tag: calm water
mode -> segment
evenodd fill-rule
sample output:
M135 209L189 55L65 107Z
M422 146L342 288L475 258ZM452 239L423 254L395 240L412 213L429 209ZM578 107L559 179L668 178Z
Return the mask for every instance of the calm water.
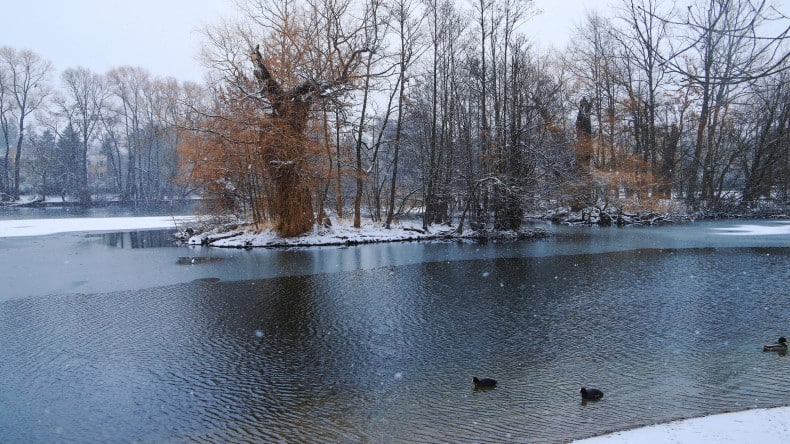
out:
M659 229L561 229L552 240L501 244L409 244L280 251L242 251L157 247L154 238L140 249L109 235L67 235L21 240L0 239L0 261L24 262L43 276L28 295L19 283L0 303L0 442L563 442L608 431L685 417L756 407L787 405L790 388L786 383L790 357L760 352L762 344L790 331L790 235L719 237L712 229L738 225L738 221ZM102 268L101 272L63 267L65 277L51 277L31 257L48 243L51 256ZM601 388L607 393L601 402L582 404L578 392L582 385ZM492 377L501 381L495 390L474 391L471 377ZM200 265L177 265L177 258L187 256L216 258ZM94 291L112 283L114 275L122 291Z

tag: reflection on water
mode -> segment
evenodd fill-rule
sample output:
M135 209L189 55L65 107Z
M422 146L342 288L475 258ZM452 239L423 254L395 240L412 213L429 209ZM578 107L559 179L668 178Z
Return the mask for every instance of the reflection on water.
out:
M152 248L173 247L176 243L174 236L174 230L144 230L142 231L135 231L93 234L86 235L87 238L100 238L103 244L111 247L136 249L145 248Z
M785 382L789 358L760 351L763 344L789 331L790 248L760 248L648 250L560 256L431 262L336 273L229 282L213 279L136 291L12 300L0 305L0 442L94 441L313 442L559 442L609 431L686 416L786 404L790 390ZM581 386L601 387L607 395L599 402L582 404L579 393ZM471 379L478 374L500 381L494 390L475 391Z

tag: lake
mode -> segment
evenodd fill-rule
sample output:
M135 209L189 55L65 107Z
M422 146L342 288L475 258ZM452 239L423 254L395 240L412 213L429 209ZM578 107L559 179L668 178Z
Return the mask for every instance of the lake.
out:
M171 246L163 232L76 233L28 238L0 238L0 255L6 289L0 297L0 442L560 442L677 418L759 407L787 405L789 357L760 351L762 345L790 332L790 242L786 222L723 221L658 228L549 228L557 234L546 240L480 244L469 242L406 243L282 250L226 250ZM602 401L583 403L578 393L581 386L600 388L606 393ZM474 390L472 376L498 379L495 390ZM754 230L736 235L740 225L753 225ZM184 264L183 257L202 259Z

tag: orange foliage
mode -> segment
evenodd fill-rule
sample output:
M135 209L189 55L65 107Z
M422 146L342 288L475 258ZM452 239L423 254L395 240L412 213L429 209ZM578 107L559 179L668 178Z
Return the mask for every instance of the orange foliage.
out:
M593 176L600 185L602 196L607 202L610 198L617 201L619 206L628 211L643 209L651 206L657 200L663 197L659 191L666 187L666 180L652 173L649 163L639 156L635 155L623 155L618 157L617 166L607 170L597 169L593 172Z
M326 180L325 148L309 136L321 130L313 126L321 124L311 120L309 107L297 108L303 104L288 105L293 113L287 118L281 118L279 113L269 112L257 102L250 100L241 100L223 91L217 91L214 115L189 124L194 130L185 132L177 149L182 160L182 182L192 184L203 191L207 208L213 214L240 213L251 218L256 225L271 222L275 230L283 236L294 236L311 230L314 220L314 196L322 180Z
M369 49L353 47L364 41L344 35L342 39L316 32L326 21L336 25L341 22L340 11L322 11L330 15L305 14L306 10L289 3L272 2L263 4L261 23L267 31L258 45L249 49L249 66L234 58L227 61L221 80L214 84L212 91L213 106L188 126L196 131L189 137L185 137L179 149L191 182L201 187L208 196L214 197L220 210L232 209L252 216L253 223L270 222L281 236L294 236L310 231L315 221L315 202L322 203L318 188L327 183L328 149L320 144L324 130L312 107L353 82L362 54ZM236 44L220 33L215 36L222 53ZM255 38L242 34L243 40L249 43Z

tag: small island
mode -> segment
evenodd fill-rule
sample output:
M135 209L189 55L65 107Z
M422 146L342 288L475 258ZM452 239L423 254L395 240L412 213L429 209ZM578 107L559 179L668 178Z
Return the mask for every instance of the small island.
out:
M316 225L311 231L297 236L283 237L270 228L258 229L253 225L223 225L199 234L190 235L185 230L176 234L188 244L227 248L263 248L329 246L349 246L374 243L419 241L512 240L543 238L550 236L550 230L540 227L524 228L514 231L479 230L460 233L452 226L432 226L429 230L423 229L418 221L407 221L394 224L388 229L369 222L359 229L346 222L322 225Z

